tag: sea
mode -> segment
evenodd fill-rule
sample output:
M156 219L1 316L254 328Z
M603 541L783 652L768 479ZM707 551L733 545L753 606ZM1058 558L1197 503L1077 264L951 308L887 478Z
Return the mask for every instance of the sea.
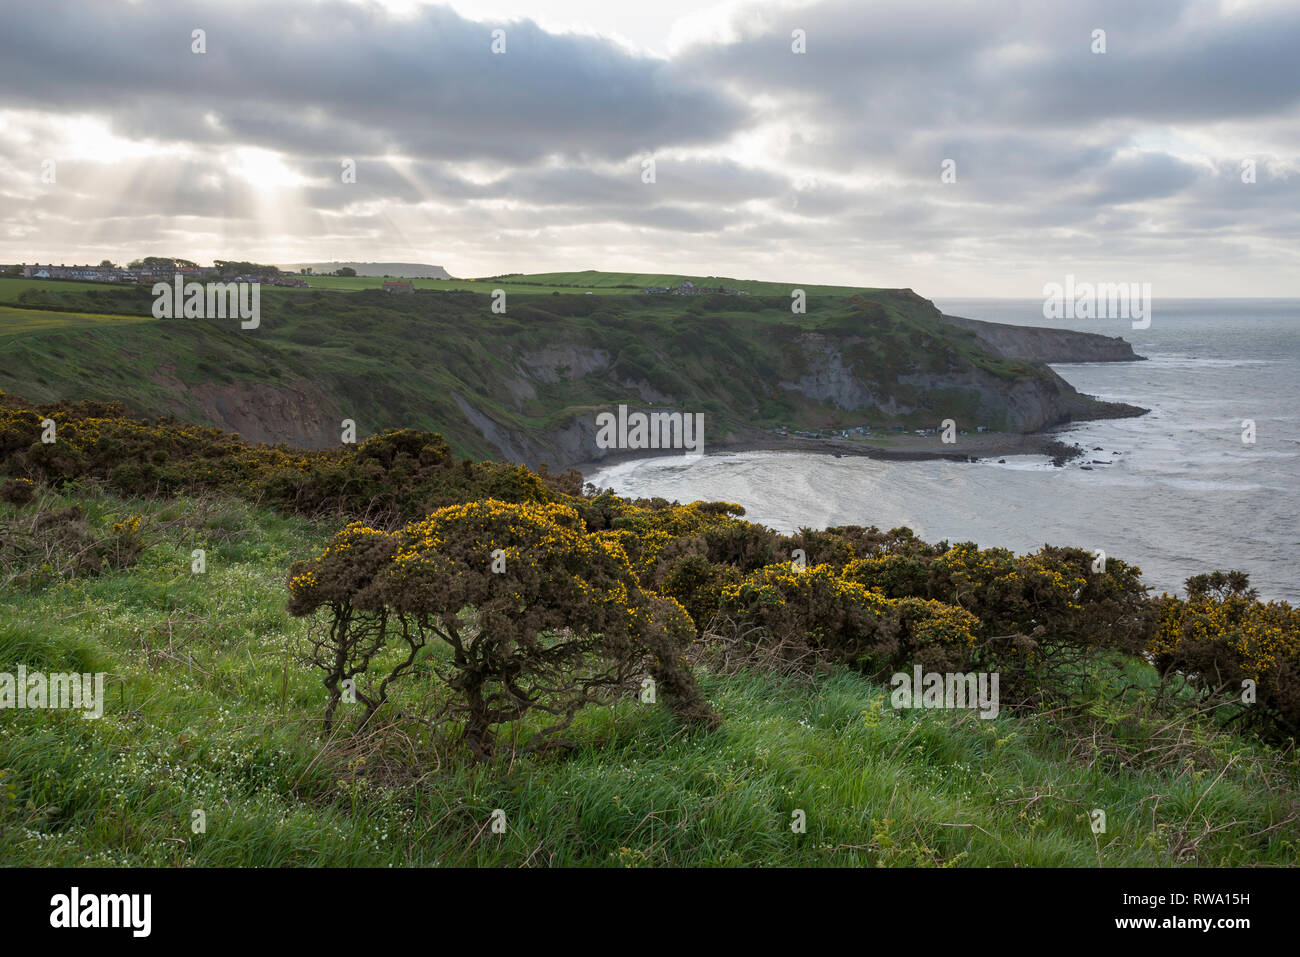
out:
M1300 604L1300 299L1154 300L1149 328L1134 329L1129 319L1044 319L1042 300L938 299L934 303L947 314L997 322L1123 335L1146 362L1057 364L1054 369L1081 392L1150 409L1140 418L1075 423L1061 430L1061 440L1084 446L1085 455L1058 469L1042 456L1007 456L1004 462L892 461L791 452L708 454L693 459L666 457L621 462L588 475L588 481L630 496L660 496L681 501L726 500L744 505L748 518L782 532L847 524L910 527L924 540L975 543L1027 552L1047 544L1081 546L1138 565L1154 591L1181 594L1188 576L1217 569L1246 571L1261 598Z

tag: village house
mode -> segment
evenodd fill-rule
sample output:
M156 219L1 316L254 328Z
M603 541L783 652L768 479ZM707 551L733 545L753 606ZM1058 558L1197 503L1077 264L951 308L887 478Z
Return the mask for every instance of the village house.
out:
M178 275L189 281L221 279L220 271L216 267L162 266L150 266L137 269L115 267L22 264L23 278L73 280L91 282L140 282L171 281ZM227 281L255 283L283 287L308 288L307 282L302 277L282 275L241 275Z
M712 288L706 287L698 287L689 280L684 280L681 285L674 287L648 287L643 290L645 294L699 295L704 294L746 295L746 293L736 290L723 287Z
M413 283L409 281L385 281L382 286L383 291L397 293L414 293Z

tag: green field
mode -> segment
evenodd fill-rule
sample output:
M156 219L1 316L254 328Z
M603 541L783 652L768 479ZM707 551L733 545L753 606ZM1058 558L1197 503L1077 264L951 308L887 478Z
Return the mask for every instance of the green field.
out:
M103 290L107 284L102 283L61 280L34 279L7 277L0 277L0 302L7 302L13 300L21 293L30 289L45 289L70 291Z
M106 673L104 717L26 708L0 717L0 842L7 864L34 866L454 866L1284 866L1300 858L1300 757L1152 704L1156 671L1135 659L1114 679L1087 678L1067 706L982 720L967 711L894 711L887 688L841 666L810 680L696 663L701 689L725 722L717 732L689 731L670 711L625 697L584 708L570 729L572 750L471 763L454 729L396 717L431 713L444 693L427 658L363 738L320 733L325 694L320 675L300 662L310 625L286 611L289 566L319 552L349 516L309 520L266 508L269 484L240 478L240 498L131 499L111 491L116 470L36 487L36 501L0 500L0 668ZM986 376L1022 387L1035 370L987 355L967 335L937 323L929 303L902 292L810 296L808 316L792 322L786 296L692 297L575 294L554 289L513 295L507 315L492 314L488 296L459 291L403 296L373 291L266 291L261 328L245 333L232 321L146 319L71 308L71 303L148 313L148 290L35 292L43 308L0 307L0 389L38 402L64 398L120 400L131 410L211 422L225 404L268 402L268 420L325 409L328 431L346 409L364 437L391 426L442 431L458 453L488 458L494 451L456 400L468 401L498 425L534 436L627 398L630 383L677 395L719 423L831 424L849 414L776 387L808 370L796 344L809 328L837 343L868 377L917 403L929 397L904 380L918 373ZM144 548L125 561L84 570L76 561L95 542L109 541L138 515ZM143 470L168 460L167 444L133 451ZM502 730L504 744L539 730L540 714ZM322 391L296 408L278 403L305 383ZM372 471L324 476L348 488L369 483ZM6 446L20 464L28 458L22 425ZM1107 832L1092 834L1089 812L1106 809ZM498 809L508 824L500 836L484 827ZM193 549L206 550L206 571L191 571ZM804 813L806 834L790 830L794 812ZM191 831L194 811L204 812L205 832ZM939 392L949 410L967 398Z
M26 335L41 335L51 333L60 333L89 328L107 328L122 323L154 322L153 316L119 315L96 313L74 313L0 306L0 338L10 338Z
M488 293L495 288L504 288L509 292L547 294L555 291L583 294L589 292L607 295L636 295L651 287L676 287L687 279L698 286L721 287L762 295L788 295L793 288L803 288L807 293L843 296L878 291L877 287L866 287L752 280L672 274L615 273L589 270L585 271L529 274L510 274L498 277L445 279L409 279L417 289L474 291ZM70 281L15 278L0 278L0 302L12 302L22 291L44 289L54 294L71 291L102 291L108 288L126 288L116 284ZM381 277L341 277L321 275L304 276L312 289L343 291L379 289L386 280ZM291 293L303 291L286 288L282 291Z
M808 296L847 296L881 291L870 287L839 286L664 274L609 273L589 270L566 273L515 274L499 277L439 280L418 278L411 281L417 290L466 291L489 294L495 289L504 289L508 295L591 294L619 296L641 295L649 287L675 287L688 279L700 287L736 289L751 295L788 296L794 288L802 288ZM75 292L130 288L100 283L5 278L0 280L0 303L15 303L21 293L36 289L57 298ZM381 288L386 280L381 277L344 277L312 275L305 277L311 290L351 292ZM301 294L308 290L265 287L262 294L290 295Z
M503 288L508 294L548 294L554 292L569 294L639 295L650 287L677 287L686 279L699 286L740 290L752 295L789 295L792 289L803 288L808 296L819 295L848 296L853 294L880 291L869 287L835 286L665 274L612 273L589 270L577 272L526 274L510 274L498 277L446 280L412 279L415 289L458 290L488 293L497 288ZM384 279L379 277L350 277L310 276L306 279L312 288L345 291L382 288Z
M530 274L501 277L551 288L577 288L594 290L610 294L638 294L651 287L677 287L686 279L698 286L717 288L736 289L752 295L789 296L792 289L801 288L809 295L849 296L854 294L880 292L879 288L871 287L810 284L793 281L742 280L724 277L706 277L671 274L612 273L589 270L580 272Z
M527 282L507 282L503 281L463 279L443 280L418 278L411 281L417 290L468 291L489 294L496 288L504 288L508 295L519 294L545 294L553 291L553 287ZM380 277L351 277L309 276L305 279L313 289L350 292L373 289L381 289L385 280ZM568 292L587 292L595 287L571 287Z

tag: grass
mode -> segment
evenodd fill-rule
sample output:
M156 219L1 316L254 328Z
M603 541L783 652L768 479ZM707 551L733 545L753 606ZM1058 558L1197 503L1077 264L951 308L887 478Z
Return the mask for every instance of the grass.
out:
M497 288L504 289L507 294L548 294L558 291L564 294L639 295L650 287L677 287L686 279L702 287L735 289L754 295L769 295L789 297L792 289L801 288L810 296L822 295L840 297L861 293L877 293L883 291L869 287L822 285L793 282L788 283L668 274L621 273L586 270L587 271L528 274L507 274L496 277L457 279L411 279L415 289L456 290L488 293ZM382 288L383 277L353 277L311 276L306 279L312 288L340 291L353 291Z
M80 489L21 508L0 505L0 524L79 500L99 530L139 513L148 547L132 568L35 590L0 590L0 667L107 672L106 707L100 721L58 711L7 711L0 715L0 845L12 865L400 866L413 865L1003 866L1294 865L1300 855L1297 759L1232 735L1180 727L1176 746L1145 754L1149 742L1129 720L1051 715L980 720L970 713L893 711L885 688L843 671L812 685L754 673L702 675L703 686L727 724L718 733L687 736L666 710L629 699L584 711L576 726L577 751L469 765L453 742L417 725L384 727L368 741L322 740L317 730L325 690L292 656L307 627L284 612L284 577L290 562L319 548L334 528L235 503L203 500L133 501ZM1106 810L1107 831L1094 836L1088 813ZM421 693L413 683L394 706L414 708ZM191 573L192 549L206 550L206 572ZM796 810L806 817L806 834L790 829ZM489 822L504 811L505 833L494 833ZM196 810L205 814L205 832L193 832Z
M820 295L840 297L886 291L879 288L751 280L666 274L615 273L589 270L576 272L528 274L509 274L497 277L441 279L417 278L408 280L416 289L489 293L496 288L506 289L507 294L547 295L557 291L564 294L641 295L649 287L675 287L688 280L701 287L735 289L754 295L773 295L789 297L792 289L803 288L809 297ZM53 295L131 287L89 282L0 277L0 302L16 301L20 294L30 291L44 291ZM384 277L343 277L324 275L304 276L311 290L351 292L382 289ZM286 287L274 291L292 295L305 291Z
M497 277L505 281L517 280L548 287L593 289L608 293L638 294L651 287L676 287L688 280L699 287L735 289L754 295L790 296L791 290L802 287L809 297L816 295L843 297L858 293L871 294L886 291L875 287L844 286L756 280L742 280L725 277L708 277L668 274L623 273L586 270L587 271L532 274L515 274Z
M102 283L67 280L54 280L13 277L0 277L0 301L8 301L15 298L23 292L33 289L54 289L68 291L102 290L106 285Z
M0 338L10 339L18 336L65 332L89 328L110 327L119 323L155 322L152 316L118 315L95 313L65 312L0 306Z
M549 294L557 287L527 281L458 279L445 280L424 278L411 279L414 288L419 290L466 291L490 294L495 288L503 288L508 296L518 294ZM386 280L381 277L354 277L308 276L306 279L311 289L351 292L373 289L380 289ZM577 284L565 287L563 291L573 293L595 292L599 288L592 285ZM630 294L634 290L625 290Z

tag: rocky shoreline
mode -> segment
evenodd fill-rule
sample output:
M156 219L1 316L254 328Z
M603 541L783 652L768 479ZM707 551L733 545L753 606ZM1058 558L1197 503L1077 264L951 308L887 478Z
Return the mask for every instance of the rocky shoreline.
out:
M944 460L966 462L1020 455L1041 455L1051 459L1059 450L1061 435L1060 429L1027 434L1009 433L985 433L958 437L954 444L943 444L939 436L898 435L888 439L889 445L878 445L855 440L790 438L769 434L757 437L708 443L704 455L723 455L751 452L794 452L832 455L836 457L856 456L883 460L906 461ZM682 450L613 450L600 460L584 462L573 466L587 480L604 468L625 462L650 458L671 457L685 458Z

